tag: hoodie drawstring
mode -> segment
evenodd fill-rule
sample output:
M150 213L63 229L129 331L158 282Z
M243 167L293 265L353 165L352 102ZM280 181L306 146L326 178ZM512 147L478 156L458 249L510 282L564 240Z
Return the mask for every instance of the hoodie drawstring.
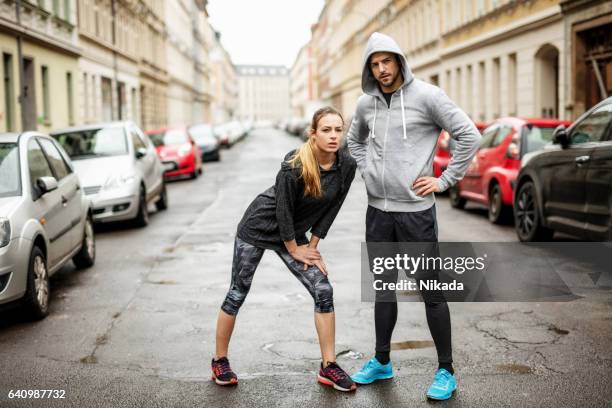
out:
M374 133L376 121L377 111L377 100L375 97L374 102L374 115L373 122L370 134L371 134L371 138L374 139L375 137L375 133Z
M402 114L403 128L403 139L405 140L407 139L406 128L405 112L404 107L403 88L400 89L401 107Z

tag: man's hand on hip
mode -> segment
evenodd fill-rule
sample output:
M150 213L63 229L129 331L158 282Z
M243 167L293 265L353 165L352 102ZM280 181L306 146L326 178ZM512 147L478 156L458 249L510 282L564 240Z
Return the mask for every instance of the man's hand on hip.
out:
M418 178L414 183L412 187L415 191L417 195L422 197L432 193L440 192L439 180L436 177L424 176Z

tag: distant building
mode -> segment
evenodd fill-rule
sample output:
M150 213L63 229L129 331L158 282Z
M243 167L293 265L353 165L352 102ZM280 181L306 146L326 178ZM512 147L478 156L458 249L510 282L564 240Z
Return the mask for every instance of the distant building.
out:
M169 78L167 98L168 114L167 125L189 125L194 123L211 122L211 110L209 45L205 40L205 25L209 24L206 9L206 1L197 0L174 0L165 2L166 28L167 32L166 45L166 55Z
M290 99L292 116L303 118L311 117L312 115L322 104L315 96L313 84L313 76L314 66L312 58L312 50L309 43L300 50L290 71Z
M211 107L213 124L218 124L230 121L237 114L238 96L238 90L239 86L237 78L236 69L233 64L230 56L220 42L220 34L211 29L211 40L212 46L210 54L211 64L211 89L213 96Z
M72 125L80 122L80 102L77 88L79 68L78 59L81 54L76 27L76 2L72 0L64 1L23 1L17 21L16 1L0 1L0 76L0 132L10 131L37 130L47 132L54 128ZM23 71L23 83L20 82L20 58L18 46L18 36L22 39L21 56Z
M238 65L236 68L238 78L239 88L238 92L239 98L239 102L238 115L241 120L255 120L253 121L266 120L277 121L291 116L290 106L289 87L289 70L283 66L245 65Z

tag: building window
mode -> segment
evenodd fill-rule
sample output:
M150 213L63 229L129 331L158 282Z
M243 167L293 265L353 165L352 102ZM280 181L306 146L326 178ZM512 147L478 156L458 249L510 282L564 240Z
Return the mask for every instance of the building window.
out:
M94 13L95 33L96 36L100 36L100 14L97 8L96 9Z
M473 117L473 72L472 65L468 65L466 72L466 104L465 109L470 117Z
M493 102L493 118L499 118L501 111L501 104L500 89L501 85L500 68L500 58L493 58L493 78L492 82L493 88L493 92L492 96Z
M132 119L135 123L136 122L138 117L137 106L137 92L136 88L132 88L131 91L131 99L132 115Z
M126 103L125 98L126 100L125 89L125 84L122 82L118 82L117 85L117 112L117 116L119 120L123 120L126 119Z
M84 114L84 118L86 121L89 116L89 88L88 77L87 73L83 73L83 96Z
M483 61L478 64L478 110L479 118L478 116L479 121L484 121L485 119L486 92L485 62Z
M71 13L70 6L70 1L72 0L64 0L64 17L66 21L70 21L70 11Z
M49 70L47 66L43 65L42 64L41 69L42 86L43 98L43 120L45 125L50 125L50 91L49 86L50 88L49 77Z
M477 0L477 13L479 17L485 13L485 0Z
M13 67L12 54L3 53L3 86L4 84L5 121L6 131L15 131L15 123L14 119L15 109L14 84Z
M462 105L463 104L461 88L462 84L463 84L462 71L460 67L457 67L455 73L455 85L454 98L456 103L460 105Z
M57 16L61 15L60 14L60 0L53 0L53 13Z
M508 107L510 116L517 116L517 57L516 53L514 53L509 55L508 62Z
M68 119L69 125L74 125L74 110L73 87L73 81L71 72L66 72L66 85L68 109Z

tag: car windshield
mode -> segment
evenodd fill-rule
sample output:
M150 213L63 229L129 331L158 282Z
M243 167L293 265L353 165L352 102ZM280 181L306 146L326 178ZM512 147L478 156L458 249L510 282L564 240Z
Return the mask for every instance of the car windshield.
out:
M21 192L20 173L18 151L18 147L16 143L0 143L0 197L20 196Z
M525 144L523 153L527 153L542 149L546 145L552 142L553 138L553 132L555 128L551 127L525 126L523 131L525 136L524 138Z
M72 160L86 159L94 157L99 157L123 155L128 153L127 141L123 128L119 127L108 127L104 128L99 128L76 131L52 135L61 144Z
M216 141L215 136L213 133L212 127L207 125L202 126L196 126L192 127L189 131L197 143L213 143Z
M189 132L192 135L194 139L201 139L209 137L214 137L212 130L212 126L206 125L197 125L199 126L194 126L190 128L189 127Z
M187 135L185 131L180 129L170 129L172 130L161 131L157 132L149 133L149 137L155 146L172 145L183 144L188 142Z

